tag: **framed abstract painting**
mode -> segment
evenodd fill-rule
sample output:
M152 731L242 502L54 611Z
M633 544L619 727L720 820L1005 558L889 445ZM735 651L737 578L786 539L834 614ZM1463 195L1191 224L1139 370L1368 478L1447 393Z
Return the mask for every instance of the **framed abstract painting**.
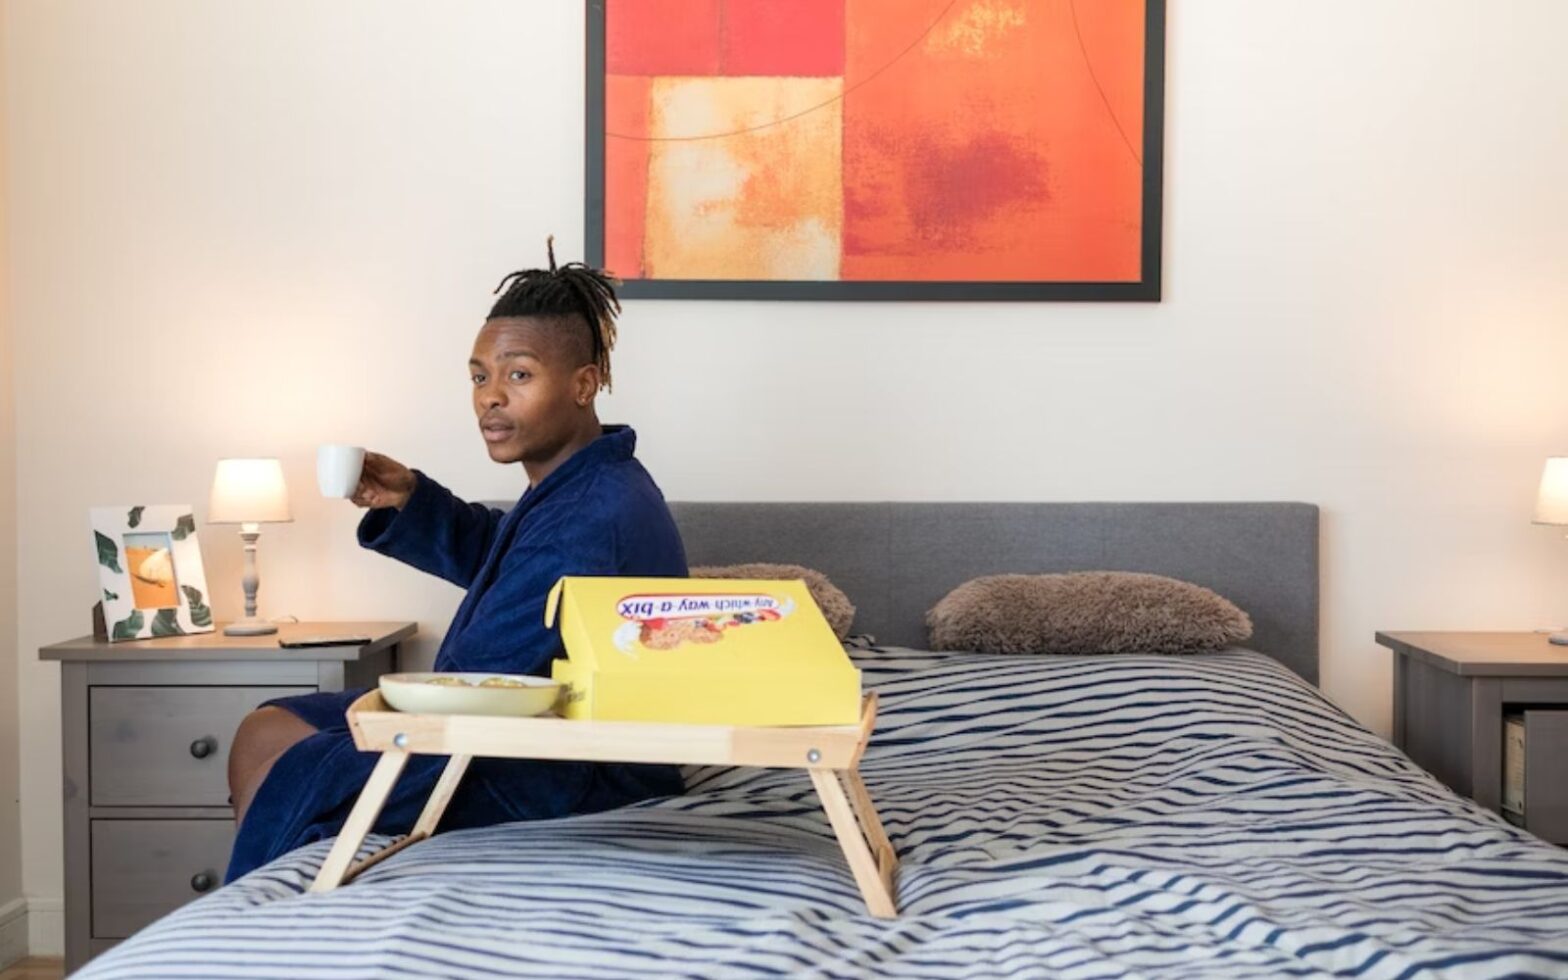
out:
M586 259L622 278L626 297L767 299L1154 300L1160 299L1164 0L587 0Z

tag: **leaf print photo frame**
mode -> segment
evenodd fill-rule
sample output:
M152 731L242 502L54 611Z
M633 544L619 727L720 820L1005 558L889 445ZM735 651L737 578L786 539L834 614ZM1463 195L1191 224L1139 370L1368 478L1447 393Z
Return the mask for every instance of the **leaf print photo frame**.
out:
M136 505L90 509L107 638L110 642L211 632L214 628L193 511L191 505Z

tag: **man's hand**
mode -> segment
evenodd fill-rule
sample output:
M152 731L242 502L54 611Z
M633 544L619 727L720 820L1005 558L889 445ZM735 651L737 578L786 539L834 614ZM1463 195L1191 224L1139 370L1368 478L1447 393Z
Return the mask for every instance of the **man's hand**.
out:
M405 505L415 486L416 478L412 470L397 461L378 453L367 451L364 457L363 468L356 488L350 499L356 505L369 508L391 507L400 510Z

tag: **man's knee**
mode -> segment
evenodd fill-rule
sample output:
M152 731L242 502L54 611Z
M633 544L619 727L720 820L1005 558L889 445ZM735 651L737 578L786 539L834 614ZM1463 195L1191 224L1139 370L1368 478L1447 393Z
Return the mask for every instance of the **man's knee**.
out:
M315 732L315 728L285 709L274 706L265 706L250 712L242 721L234 735L228 758L228 773L231 792L238 796L242 790L248 790L257 771L266 767L287 749Z
M231 754L260 754L268 756L277 754L315 731L313 727L286 709L276 706L264 706L250 712L242 721L235 734Z

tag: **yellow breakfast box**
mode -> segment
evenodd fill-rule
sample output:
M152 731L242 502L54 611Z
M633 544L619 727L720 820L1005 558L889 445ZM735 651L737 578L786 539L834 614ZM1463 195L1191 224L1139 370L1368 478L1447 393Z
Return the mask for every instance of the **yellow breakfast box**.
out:
M563 684L562 712L568 719L586 719L769 726L855 724L860 714L860 677L802 581L597 577L564 577L551 589L544 617L548 627L559 617L567 658L554 660L551 677Z

